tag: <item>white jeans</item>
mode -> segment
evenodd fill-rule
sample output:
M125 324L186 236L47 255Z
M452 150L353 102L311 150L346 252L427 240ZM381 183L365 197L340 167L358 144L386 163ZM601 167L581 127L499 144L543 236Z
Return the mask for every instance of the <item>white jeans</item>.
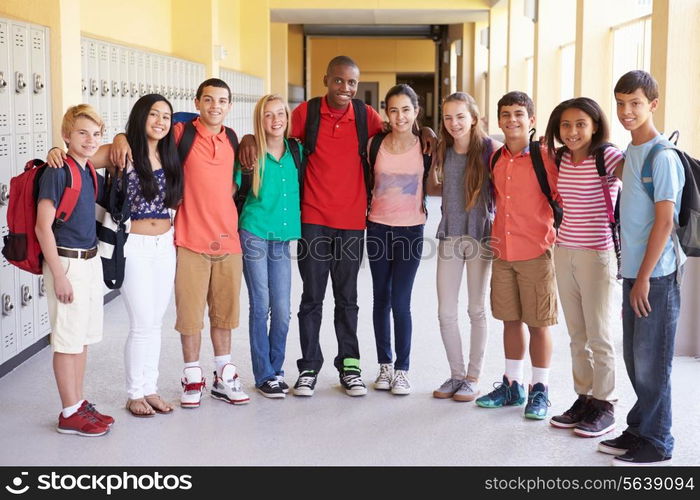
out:
M124 281L121 290L130 321L129 335L125 347L125 360L126 388L130 399L137 399L157 392L158 367L161 343L161 332L163 317L170 302L173 290L176 265L176 254L173 237L173 229L157 236L129 234L125 247L126 264Z
M476 240L468 236L461 237L448 237L439 241L437 267L438 313L441 333L451 373L452 378L461 379L469 377L478 381L481 370L488 337L488 331L485 307L486 294L489 286L489 278L492 260L484 255L484 247ZM466 272L468 303L467 309L470 320L470 341L468 370L465 367L460 329L458 323L458 298L465 266Z

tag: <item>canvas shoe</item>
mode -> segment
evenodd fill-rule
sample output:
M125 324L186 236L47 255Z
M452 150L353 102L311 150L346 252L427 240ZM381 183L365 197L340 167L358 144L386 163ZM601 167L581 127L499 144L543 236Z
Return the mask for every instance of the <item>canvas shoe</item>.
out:
M637 442L624 454L614 457L612 461L612 466L652 466L671 465L672 457L664 455L660 452L649 442L639 437Z
M294 396L302 396L309 397L313 395L315 387L317 380L317 373L313 370L303 370L300 374L294 386Z
M508 378L504 375L501 383L494 383L495 389L489 393L476 399L476 404L481 407L486 408L499 408L505 406L517 406L522 405L525 401L525 395L524 386L516 381L509 383Z
M285 381L283 376L281 375L276 375L276 379L278 383L284 394L287 394L289 391L289 386Z
M275 379L271 379L266 381L262 384L256 388L262 395L268 398L285 398L285 395L277 380Z
M82 406L81 404L81 409L85 408L86 410L94 416L102 423L107 426L112 426L116 420L114 418L108 415L103 414L96 410L95 404L90 403L86 400L84 400Z
M437 389L433 391L433 397L440 399L447 399L452 398L462 385L463 379L449 378Z
M181 407L189 409L196 408L200 406L202 392L206 386L206 381L202 375L202 371L200 367L184 368L184 375L181 381L183 389L180 401Z
M598 447L598 451L608 454L618 456L627 453L630 449L634 448L641 439L637 436L627 431L623 431L621 435L616 438L599 442Z
M586 437L597 437L612 431L615 429L614 409L612 404L606 401L591 399L589 412L584 416L582 420L574 429L574 433L579 436Z
M396 370L393 378L391 382L391 393L397 395L406 395L410 394L411 390L411 386L409 381L407 377L407 371L403 370Z
M390 364L383 364L383 363L379 365L379 373L374 383L374 388L377 390L390 390L392 386L392 380L394 376L393 371L393 366Z
M553 416L550 420L551 425L558 428L575 428L584 418L584 417L589 410L589 405L590 397L583 395L579 395L577 399L569 409L560 415Z
M463 379L459 388L452 397L453 400L460 402L469 402L474 400L479 395L479 391L476 386L476 382L465 379Z
M98 418L88 411L84 404L74 414L69 417L64 417L62 411L59 415L58 424L56 428L59 433L66 434L72 434L87 437L96 437L101 436L109 432L109 426L102 423Z
M548 391L547 386L538 382L534 386L530 386L527 402L524 413L525 418L540 420L545 419L550 405L548 398Z
M359 367L359 359L351 358L345 358L343 361L343 367L339 374L340 382L348 396L362 396L367 394L367 389L361 377L361 371Z
M236 372L236 367L231 363L227 363L223 368L220 376L214 371L214 383L211 390L211 397L224 401L230 404L247 404L249 401L249 396L242 390L239 376Z

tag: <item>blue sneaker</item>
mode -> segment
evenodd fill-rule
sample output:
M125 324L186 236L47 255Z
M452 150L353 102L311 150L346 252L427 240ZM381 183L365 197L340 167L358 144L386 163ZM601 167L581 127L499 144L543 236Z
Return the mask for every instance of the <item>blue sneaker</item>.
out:
M504 374L502 383L494 383L495 389L489 393L479 398L475 401L478 406L485 408L499 408L505 406L518 406L523 404L525 400L525 395L524 386L514 381L510 385L506 376Z
M528 395L528 401L525 410L524 417L531 419L541 420L545 419L550 405L548 398L548 389L543 383L537 383L533 386L531 386Z

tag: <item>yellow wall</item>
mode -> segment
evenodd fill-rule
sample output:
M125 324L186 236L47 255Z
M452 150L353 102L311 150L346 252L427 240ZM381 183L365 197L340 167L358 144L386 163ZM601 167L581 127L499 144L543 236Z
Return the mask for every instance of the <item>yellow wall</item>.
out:
M265 82L266 89L269 90L271 70L270 49L270 15L268 5L268 0L246 0L241 3L240 17L242 21L240 26L241 54L241 71L263 78Z
M508 37L508 0L501 0L491 9L489 19L490 24L489 35L489 61L487 95L488 107L482 111L486 116L489 134L499 134L497 114L497 102L507 90L506 72Z
M509 21L507 68L507 91L517 90L525 92L529 94L531 84L527 57L533 56L534 50L534 26L532 21L524 15L524 0L509 0L509 7L508 11Z
M288 39L287 24L283 23L271 23L271 67L275 69L271 72L270 93L280 94L286 101L288 98L288 90L287 86L288 78Z
M309 81L311 97L325 94L323 79L329 61L334 57L340 55L346 55L352 58L358 64L361 73L360 80L375 81L367 78L367 74L384 74L382 81L387 83L393 74L393 83L384 89L380 83L380 96L384 95L390 86L395 85L395 73L421 73L434 71L434 50L433 41L427 40L341 38L310 38L308 50L310 60Z
M270 8L275 9L319 9L317 8L346 10L359 9L397 9L401 10L406 9L429 10L454 9L481 9L485 10L489 8L491 3L489 0L432 0L428 1L422 0L355 0L350 4L345 0L303 0L269 0ZM244 0L252 2L258 0Z
M303 47L304 41L303 27L300 25L288 25L288 70L289 84L303 86L304 84L304 64L303 60L304 56L304 51Z
M223 46L227 52L227 56L219 63L223 67L237 69L241 67L241 51L240 6L241 0L219 0L219 15L218 19L219 31L219 44Z
M110 1L80 0L80 27L82 32L89 35L118 42L147 48L165 53L170 53L172 49L172 2L168 0L128 0Z

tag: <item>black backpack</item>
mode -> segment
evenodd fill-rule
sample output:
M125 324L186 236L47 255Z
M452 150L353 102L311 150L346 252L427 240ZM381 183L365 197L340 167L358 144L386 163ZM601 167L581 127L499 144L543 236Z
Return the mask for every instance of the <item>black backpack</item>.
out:
M681 247L686 255L692 257L700 257L700 161L692 157L687 153L676 148L679 135L679 131L674 131L666 141L662 141L653 146L643 163L641 174L642 186L654 203L654 191L652 171L653 160L658 153L669 148L675 151L683 167L685 177L685 181L682 192L679 214L679 222L675 233Z
M556 230L560 227L563 217L563 208L559 205L557 201L553 199L548 181L547 174L541 154L539 141L530 141L529 146L530 155L534 170L543 195L545 196L552 210L554 218L554 226ZM505 146L501 146L492 156L490 166L492 173L496 164L500 157Z
M241 169L241 184L236 191L234 199L239 216L242 214L243 208L248 194L252 187L253 169ZM302 170L301 145L299 141L290 138L288 139L289 149L298 172L299 174Z
M371 196L374 186L374 168L379 150L382 142L389 133L381 132L373 136L372 141L370 145L368 163L369 161L368 204L368 208L371 204ZM422 179L423 191L423 200L422 204L424 213L427 215L426 199L426 188L429 172L432 162L432 156L422 153L424 170ZM422 141L421 143L421 151L422 149Z
M321 114L320 113L322 97L315 97L307 101L307 112L305 128L304 146L306 154L302 163L302 167L299 172L299 182L300 196L303 196L303 186L306 166L309 156L314 153L317 140L320 123ZM352 104L355 116L355 122L358 140L358 153L361 159L368 202L371 196L371 189L370 168L367 153L368 134L367 117L367 112L365 103L358 99L352 99Z

